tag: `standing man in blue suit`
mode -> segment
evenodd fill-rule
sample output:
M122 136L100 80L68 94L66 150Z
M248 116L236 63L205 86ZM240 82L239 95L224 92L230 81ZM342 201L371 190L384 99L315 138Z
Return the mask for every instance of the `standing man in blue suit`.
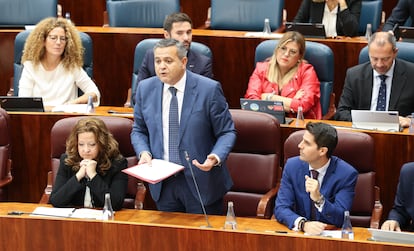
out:
M283 172L280 188L276 199L275 216L278 221L292 229L314 235L318 235L326 228L328 224L338 227L342 226L344 216L344 212L351 209L354 196L354 190L356 183L358 173L352 166L332 154L338 142L336 129L327 124L321 123L308 123L302 140L298 146L300 150L300 156L294 157L287 160Z
M184 44L184 45L188 51L187 56L187 69L195 73L205 76L209 78L213 78L212 65L212 59L195 51L190 48L192 40L192 21L188 15L184 13L174 13L166 17L163 25L164 31L164 38L168 38L175 39ZM133 84L137 85L142 80L156 75L154 65L154 54L151 48L147 52L138 71L137 81ZM132 102L135 104L136 92L132 92ZM136 87L131 89L135 91Z
M131 136L132 143L139 159L139 163L150 163L152 158L168 160L185 166L184 171L161 182L149 186L151 194L159 210L194 213L203 213L202 209L189 167L190 160L186 159L187 152L191 160L203 203L208 214L222 214L223 197L232 186L232 181L225 163L226 159L236 140L236 134L233 122L220 83L186 70L187 59L186 55L187 51L183 44L173 39L162 39L154 46L154 57L156 76L144 80L138 85L136 103L134 109L134 124ZM170 107L175 96L178 102L179 132L174 138L174 133L170 133L172 120ZM172 148L176 148L176 152L171 152Z

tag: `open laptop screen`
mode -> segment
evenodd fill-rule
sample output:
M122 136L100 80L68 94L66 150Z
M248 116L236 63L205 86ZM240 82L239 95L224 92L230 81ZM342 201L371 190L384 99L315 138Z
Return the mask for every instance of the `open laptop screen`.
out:
M42 98L40 97L28 97L8 96L0 96L0 106L7 111L17 111L38 112L44 112L44 108Z
M300 32L303 36L307 37L320 38L325 38L326 36L324 25L320 23L301 23L291 22L287 22L285 23L286 31L295 31Z
M352 124L353 128L372 130L385 131L392 132L396 132L400 131L399 119L399 115L398 111L382 111L360 110L351 110Z
M260 100L250 99L240 98L241 109L246 110L268 113L268 114L272 115L277 118L280 124L284 124L286 123L285 114L282 101L276 101Z

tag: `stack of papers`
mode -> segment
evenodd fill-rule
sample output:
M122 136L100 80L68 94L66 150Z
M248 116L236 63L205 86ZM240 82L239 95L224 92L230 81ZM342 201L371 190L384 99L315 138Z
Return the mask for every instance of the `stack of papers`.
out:
M135 165L122 171L141 180L154 184L159 182L183 170L184 166L169 162L164 160L158 159L153 159L151 165L145 164Z
M103 214L102 210L93 209L87 208L78 208L80 209L72 208L64 208L42 207L38 207L30 214L30 216L49 217L55 217L72 218L91 219L102 220L102 216Z
M58 112L75 113L86 113L87 111L87 104L66 104L64 105L59 105L52 108L52 112Z

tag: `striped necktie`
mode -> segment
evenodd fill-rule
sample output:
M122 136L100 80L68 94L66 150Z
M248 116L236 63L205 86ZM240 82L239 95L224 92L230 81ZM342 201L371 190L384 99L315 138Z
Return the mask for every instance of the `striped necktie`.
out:
M179 146L179 119L178 106L178 102L176 94L177 90L175 87L169 87L169 91L171 92L172 96L170 101L169 120L169 138L168 142L169 142L168 146L169 154L169 161L177 164L181 164L179 153L178 144Z

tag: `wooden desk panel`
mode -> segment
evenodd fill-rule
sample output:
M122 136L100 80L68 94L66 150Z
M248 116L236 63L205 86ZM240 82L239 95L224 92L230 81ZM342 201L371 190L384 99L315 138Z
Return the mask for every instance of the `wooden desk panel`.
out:
M12 142L17 142L12 145L12 152L13 168L12 172L14 179L8 187L9 201L32 202L38 202L46 185L47 173L50 169L50 130L55 122L62 118L70 116L77 116L80 114L50 113L15 113L10 113L12 132ZM405 162L414 161L414 135L409 135L406 133L385 133L369 131L365 131L374 138L375 146L375 166L377 174L376 177L377 184L381 189L381 197L384 207L383 220L387 217L389 211L392 207L398 181L400 168ZM97 107L96 115L120 116L133 118L132 114L127 115L123 114L108 114L107 110L111 109L123 112L132 112L132 108L112 107ZM282 144L293 131L301 129L295 127L293 122L290 126L281 125ZM350 122L325 121L332 124L342 126L349 126Z
M32 212L39 204L0 203L0 231L7 234L0 235L0 242L4 250L85 250L89 248L97 250L233 250L307 250L354 250L358 251L389 250L412 250L414 245L409 245L366 241L370 236L366 228L354 228L355 236L354 241L321 237L312 237L291 231L284 226L273 220L263 220L247 218L238 218L238 230L230 231L221 229L224 223L225 216L208 216L213 228L201 228L205 223L204 216L200 215L139 210L123 210L116 212L115 221L108 222L74 219L56 219L26 216L7 216L8 212L14 210L26 212ZM265 230L278 230L287 231L287 234L269 233Z

